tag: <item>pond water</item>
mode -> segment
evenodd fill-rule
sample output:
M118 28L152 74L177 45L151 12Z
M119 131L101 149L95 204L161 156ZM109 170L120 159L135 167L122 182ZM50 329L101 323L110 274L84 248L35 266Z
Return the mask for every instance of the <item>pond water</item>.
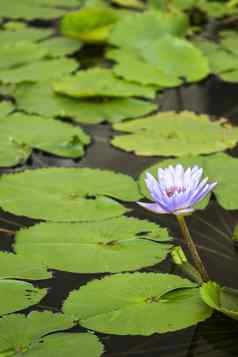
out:
M220 314L216 313L210 319L194 327L174 333L158 334L147 337L139 336L118 336L98 334L105 347L104 357L136 356L140 357L233 357L238 355L237 337L238 329L238 323ZM238 220L238 211L225 211L213 198L205 210L196 212L188 220L189 227L209 272L214 280L229 287L238 288L238 247L236 248L232 239L232 232ZM110 126L106 124L98 125L83 125L84 129L93 136L93 141L82 160L61 159L35 151L23 167L11 169L1 169L0 173L22 170L24 168L39 168L49 166L67 166L102 168L118 171L137 177L143 169L158 161L158 158L145 158L126 153L111 147L109 140L112 134ZM224 116L238 124L238 110L237 99L238 85L225 84L214 76L197 85L184 86L176 90L168 90L160 100L161 110L179 110L187 109L216 116ZM36 282L36 286L45 287L50 287L48 295L33 309L58 311L61 307L63 301L68 295L70 291L79 287L92 279L102 276L102 274L77 274L55 271L52 279ZM0 242L2 250L11 250L11 244L14 240L14 232L20 228L34 224L36 221L1 212L0 218L0 228L9 232L1 232L1 238ZM180 233L174 217L166 215L157 216L145 211L134 204L129 205L134 208L129 215L140 218L146 218L168 228L172 234L179 241ZM176 272L175 268L168 259L161 264L142 270L149 271ZM238 147L229 152L233 155L238 155ZM83 331L83 328L75 327L72 331Z

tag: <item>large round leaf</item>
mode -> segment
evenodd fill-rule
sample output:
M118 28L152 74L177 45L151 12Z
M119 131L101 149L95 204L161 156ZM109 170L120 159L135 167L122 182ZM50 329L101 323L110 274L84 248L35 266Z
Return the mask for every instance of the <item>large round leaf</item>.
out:
M46 289L42 289L34 288L32 284L25 282L16 280L4 279L0 279L0 294L1 298L0 311L0 316L6 314L21 310L33 305L37 303L46 295L47 291Z
M153 98L155 94L155 88L147 86L143 86L129 82L127 82L115 76L111 69L99 68L100 67L86 70L80 71L75 75L66 77L59 81L54 83L54 90L58 93L67 95L73 97L80 98L103 97L128 97L137 96L144 97Z
M89 143L90 140L87 134L79 127L73 127L68 124L57 121L53 119L27 115L18 113L0 119L0 166L12 166L25 161L31 153L33 148L39 149L59 156L76 158L82 156L84 152L83 146Z
M17 108L21 109L29 113L47 116L58 116L63 117L65 116L73 118L76 122L94 124L106 121L114 123L122 120L128 118L143 116L152 111L157 109L157 105L142 100L131 98L115 98L103 100L88 100L78 99L62 96L54 92L50 83L40 83L34 84L25 83L18 85L14 94L17 104Z
M238 129L224 126L224 120L211 122L206 115L197 115L194 113L185 111L180 113L170 112L165 112L142 119L131 120L124 123L118 123L114 125L114 129L131 134L115 136L112 140L112 144L126 151L134 151L137 155L150 156L181 156L195 154L203 154L215 152L234 147L238 139Z
M5 252L0 252L0 279L5 278L10 278L38 280L51 278L52 274L48 272L46 266L42 262L42 260L38 260L31 257L25 259L25 257L18 255Z
M132 218L122 217L104 222L84 223L60 223L56 224L44 223L28 229L24 229L18 232L16 236L16 243L15 248L17 252L24 256L26 261L29 259L34 258L41 260L44 264L53 269L84 273L105 272L118 272L132 270L156 264L165 258L169 251L172 245L164 244L159 244L149 239L154 239L159 242L169 240L167 230L163 229L152 223Z
M123 174L117 174L113 172L86 168L48 168L7 175L3 176L0 181L0 200L2 208L15 214L55 221L96 221L121 215L128 210L109 197L109 196L126 201L135 201L140 198L137 186L133 179Z
M77 291L71 292L63 307L65 313L80 320L80 324L88 328L105 333L109 333L123 335L150 335L157 332L161 333L171 331L182 329L195 324L206 319L211 316L212 310L208 305L204 304L199 294L199 290L194 283L174 275L154 273L138 273L130 274L126 273L107 277L101 280L95 280L82 287Z

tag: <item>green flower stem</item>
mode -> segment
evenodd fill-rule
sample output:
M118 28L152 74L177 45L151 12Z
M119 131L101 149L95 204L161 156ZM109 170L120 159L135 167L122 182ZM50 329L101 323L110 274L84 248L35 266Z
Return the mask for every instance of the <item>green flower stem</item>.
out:
M193 260L193 262L196 268L199 272L204 282L208 281L210 280L207 272L203 264L196 247L193 241L190 233L185 220L184 216L180 215L176 216L180 227L182 232L183 239L187 246L189 250Z

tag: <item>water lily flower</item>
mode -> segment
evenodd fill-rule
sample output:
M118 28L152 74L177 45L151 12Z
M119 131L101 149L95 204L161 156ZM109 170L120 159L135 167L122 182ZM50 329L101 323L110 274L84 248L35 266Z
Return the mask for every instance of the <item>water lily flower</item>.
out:
M169 213L178 216L184 215L193 212L194 210L193 206L202 200L217 184L217 182L209 182L207 177L202 180L203 173L203 169L196 166L190 167L185 170L181 164L179 164L174 167L170 166L164 169L160 168L158 170L158 180L148 172L147 172L145 180L146 185L154 202L152 203L136 202L141 206L151 211L164 214Z

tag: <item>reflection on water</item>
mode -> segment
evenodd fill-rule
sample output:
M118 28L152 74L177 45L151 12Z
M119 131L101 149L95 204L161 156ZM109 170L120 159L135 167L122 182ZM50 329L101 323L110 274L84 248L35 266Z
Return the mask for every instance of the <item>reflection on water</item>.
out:
M238 346L236 342L238 331L238 323L215 312L212 318L198 325L176 333L159 334L148 337L138 336L117 336L99 335L106 348L105 357L135 356L142 357L238 357ZM232 239L232 232L238 220L238 211L225 211L213 200L205 210L196 212L188 220L189 226L212 279L230 287L238 288L238 251L234 246ZM109 126L103 124L92 126L88 125L83 127L94 136L94 142L89 148L86 156L80 161L55 158L36 151L24 167L63 166L85 166L109 169L122 172L136 177L146 167L158 161L158 158L142 158L121 151L111 147L109 141L112 131ZM235 125L238 121L238 110L237 97L238 85L226 84L211 76L209 79L202 83L168 91L160 97L160 110L191 110L212 115L229 117ZM62 302L67 296L70 291L85 283L93 278L99 278L100 274L74 274L63 272L54 272L54 278L36 284L42 287L51 287L47 296L38 307L41 310L48 308L56 311L60 309ZM14 239L14 232L22 227L34 224L33 220L20 218L1 212L0 217L0 249L11 250ZM179 230L174 217L163 215L157 216L131 204L133 209L130 215L149 219L169 228L173 236L179 240ZM167 260L161 264L144 270L149 271L175 272L175 267ZM237 148L228 152L233 155L238 155ZM84 330L77 326L73 331ZM1 169L0 173L11 171ZM21 171L22 168L14 168Z

